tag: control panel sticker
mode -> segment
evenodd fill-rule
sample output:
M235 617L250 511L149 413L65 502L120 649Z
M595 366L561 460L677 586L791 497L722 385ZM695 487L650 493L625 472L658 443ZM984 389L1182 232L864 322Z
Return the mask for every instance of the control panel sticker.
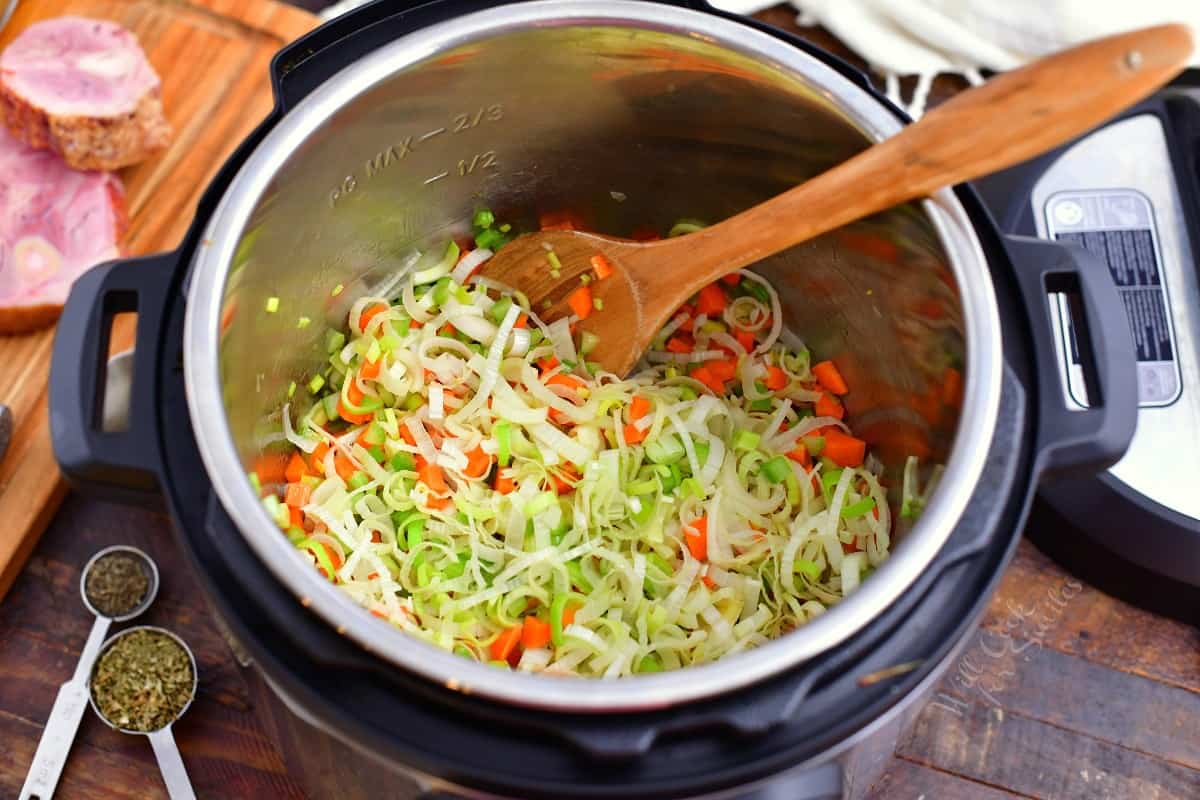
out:
M1105 263L1123 302L1134 340L1138 362L1139 402L1140 406L1159 406L1174 403L1181 391L1180 371L1176 359L1176 346L1154 224L1153 209L1141 194L1126 190L1116 190L1111 192L1061 193L1049 198L1046 216L1050 234L1057 240L1076 243ZM1074 332L1066 302L1059 303L1060 324L1066 333L1069 364L1065 364L1070 394L1082 405L1086 405L1086 395Z

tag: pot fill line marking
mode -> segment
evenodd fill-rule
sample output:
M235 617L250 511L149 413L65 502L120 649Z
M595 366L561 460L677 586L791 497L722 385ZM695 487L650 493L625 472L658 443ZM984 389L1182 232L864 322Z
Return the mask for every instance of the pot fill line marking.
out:
M442 127L428 132L422 135L418 138L418 142L424 142L429 139L442 133L445 133L447 129Z
M448 177L449 173L448 171L444 171L439 174L429 178L424 181L424 185L428 185L433 183L446 177Z

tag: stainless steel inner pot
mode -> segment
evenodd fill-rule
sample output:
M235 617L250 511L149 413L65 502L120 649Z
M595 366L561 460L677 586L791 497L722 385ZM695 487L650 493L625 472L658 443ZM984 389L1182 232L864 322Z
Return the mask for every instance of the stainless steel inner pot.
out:
M944 543L972 494L995 425L1000 389L1001 333L988 267L966 215L950 191L843 229L757 265L780 291L788 327L822 357L837 360L854 389L845 400L856 431L870 440L894 477L910 452L947 466L938 489L912 530L902 531L891 558L851 596L809 624L759 649L677 672L612 680L551 678L505 672L452 655L372 617L313 569L271 522L244 475L278 434L280 409L294 380L296 403L307 403L306 381L325 360L325 329L343 326L350 302L387 278L406 249L464 229L464 221L481 203L518 222L532 223L539 211L572 208L603 233L627 234L638 225L664 226L682 215L717 221L829 167L901 127L891 110L825 63L768 34L718 16L661 5L629 2L527 2L477 12L398 38L332 76L277 123L246 162L217 208L195 257L188 294L184 363L190 413L202 456L219 497L259 557L298 598L356 643L394 664L456 689L523 705L601 712L662 707L745 686L840 644L906 590ZM962 408L942 397L941 376L948 363L966 365ZM278 311L266 313L267 298L279 298Z

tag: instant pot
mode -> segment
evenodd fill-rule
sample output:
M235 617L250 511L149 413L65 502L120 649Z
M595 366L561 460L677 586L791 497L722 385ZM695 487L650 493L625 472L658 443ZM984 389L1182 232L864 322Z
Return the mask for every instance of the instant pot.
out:
M899 129L906 120L855 69L778 30L692 2L443 2L379 2L327 24L279 53L272 67L277 106L213 180L179 251L100 266L76 282L59 326L51 375L51 426L56 455L74 486L130 503L165 504L218 617L278 702L264 703L292 771L314 797L409 798L415 790L458 797L553 798L826 798L863 795L888 759L903 721L971 632L1016 542L1034 488L1051 475L1103 470L1120 458L1132 437L1136 403L1133 346L1114 286L1082 247L1000 234L969 188L959 187L865 220L769 259L756 267L779 290L788 328L820 356L836 360L854 389L845 402L855 432L870 442L898 501L900 470L909 454L946 468L920 516L898 528L892 555L858 590L809 624L753 651L671 673L602 680L511 673L454 656L372 617L316 572L273 526L245 474L278 439L282 403L303 403L308 381L323 368L325 330L343 326L352 300L389 282L408 248L458 234L472 210L484 204L527 230L543 211L570 208L599 231L624 236L640 226L664 227L680 216L719 220L828 168ZM105 360L111 317L127 310L138 313L127 425L102 412L111 387ZM1071 305L1089 406L1069 409L1062 399L1050 303ZM945 389L948 368L965 375L962 394Z

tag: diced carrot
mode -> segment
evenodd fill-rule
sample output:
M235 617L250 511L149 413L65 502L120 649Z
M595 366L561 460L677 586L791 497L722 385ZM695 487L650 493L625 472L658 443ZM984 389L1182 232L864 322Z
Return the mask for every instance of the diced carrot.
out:
M686 544L692 556L696 559L702 561L707 559L707 517L700 517L689 524L684 530Z
M382 359L377 359L376 361L364 362L360 368L360 374L363 379L369 380L373 380L377 379L380 373L382 364Z
M804 466L808 466L811 462L811 455L806 446L801 445L786 454L789 459Z
M418 479L422 482L433 492L441 495L447 491L447 485L444 478L444 474L440 466L430 463L423 459L418 459L417 464Z
M753 333L737 329L734 333L734 337L748 353L752 352L755 348L755 339Z
M694 370L690 373L690 377L701 382L715 393L719 395L724 394L725 388L723 382L717 379L709 369L708 367L701 367Z
M741 280L741 276L737 273L731 273L720 278L721 282L729 286L737 286Z
M288 462L281 453L267 455L262 455L256 460L254 472L258 475L260 484L264 486L268 484L279 483L285 480Z
M845 395L849 390L845 381L835 364L831 361L824 361L812 366L812 373L822 387L827 391L835 395Z
M384 619L388 619L388 615L384 612L378 609L372 609L370 611L371 614L379 618Z
M647 415L651 410L652 406L650 402L647 398L640 396L636 396L632 398L629 411L629 417L631 421L636 421Z
M439 331L439 335L450 337L454 336L456 330L452 324L447 322L442 327Z
M595 271L598 280L602 280L607 278L612 275L614 268L610 261L602 254L597 254L591 257L590 262Z
M357 381L351 380L346 392L346 393L351 404L358 406L362 402L365 397L364 393L358 385Z
M538 360L537 365L541 372L547 372L559 366L561 361L555 356L549 356Z
M827 393L822 393L815 404L815 412L817 416L827 416L842 419L845 413L844 407L840 401L832 395Z
M291 458L288 463L284 475L288 483L294 484L300 482L303 477L309 473L308 466L303 456L297 452L292 454ZM260 482L263 477L260 475Z
M769 366L767 369L767 374L764 382L768 389L772 391L777 391L785 388L789 382L787 375L784 370L777 366Z
M574 212L562 210L561 211L545 212L539 215L539 226L542 231L565 230L584 230L582 217Z
M372 543L382 543L382 534L378 531L373 531L371 537Z
M373 420L373 412L355 413L345 406L343 398L339 396L338 405L338 412L342 419L353 424L362 424Z
M938 320L944 318L946 315L943 305L936 297L928 296L918 302L913 310L918 314L932 320Z
M850 554L858 551L857 538L848 543L844 542L842 544L843 552L846 554Z
M953 367L946 367L942 377L942 388L941 397L944 404L954 408L961 408L963 392L963 376L960 370Z
M285 503L289 506L298 508L307 504L311 496L312 488L306 484L297 482L288 483L285 495Z
M862 464L865 456L866 448L866 441L844 433L839 429L830 426L824 432L825 443L820 453L842 467L856 467Z
M348 481L353 474L358 471L354 463L342 453L337 453L334 461L336 473L345 481Z
M714 581L706 574L701 576L701 579L704 584L709 590L716 591L718 588L718 584Z
M311 464L313 469L319 474L324 474L324 465L325 457L330 448L329 442L322 441L317 446L311 455Z
M502 632L490 645L490 650L493 660L504 661L508 659L522 637L524 625L516 625Z
M630 423L623 426L623 432L626 443L631 445L641 443L646 437L649 429L641 430L635 425Z
M304 515L300 508L289 506L289 523L291 527L303 528L304 524Z
M491 467L491 457L483 451L481 447L477 447L467 454L468 460L467 468L463 473L468 477L482 477L487 474Z
M451 499L447 497L440 497L432 494L427 496L426 503L428 508L436 510L443 510L452 505Z
M522 644L525 649L534 649L546 647L551 641L551 625L530 614L524 618L522 637Z
M566 606L563 611L562 618L562 624L564 628L574 623L576 614L579 609L573 606Z
M667 342L666 347L667 351L672 353L683 354L692 352L694 345L691 335L679 334L671 337Z
M522 312L518 317L514 323L514 328L518 329L527 328L528 324L528 315Z
M566 465L561 470L565 475L561 476L557 473L551 471L550 476L555 486L556 491L558 495L566 494L574 490L574 485L581 479L580 475L572 466Z
M841 244L846 247L877 259L893 263L898 261L900 253L898 246L878 233L870 232L863 232L843 229L838 232L837 237Z
M696 304L697 313L713 318L721 314L728 304L728 297L724 289L717 282L707 285L700 290Z
M723 382L731 380L737 375L737 360L715 360L707 362L706 366L711 374L719 381Z
M416 446L416 441L414 436L408 426L402 423L399 427L399 432L402 440L407 444L414 447Z
M552 376L543 383L548 386L560 385L576 391L586 387L586 381L574 375L560 372Z
M515 481L509 476L508 470L498 470L495 477L493 487L495 491L501 494L508 494L516 489Z
M360 331L365 332L371 320L379 314L387 310L387 304L375 303L363 309L360 314L359 325Z
M568 296L567 302L573 313L581 319L585 319L592 313L593 307L593 299L591 290L589 286L584 285L577 288Z

